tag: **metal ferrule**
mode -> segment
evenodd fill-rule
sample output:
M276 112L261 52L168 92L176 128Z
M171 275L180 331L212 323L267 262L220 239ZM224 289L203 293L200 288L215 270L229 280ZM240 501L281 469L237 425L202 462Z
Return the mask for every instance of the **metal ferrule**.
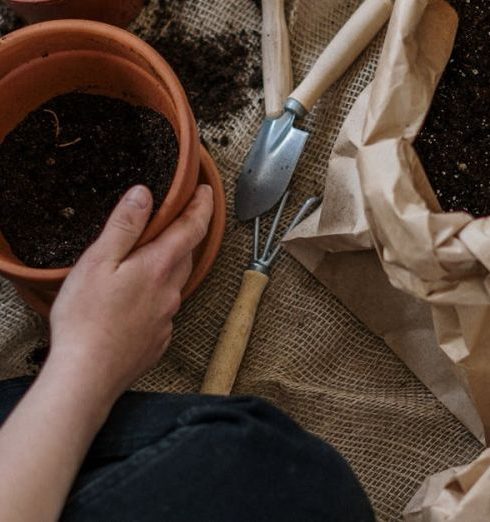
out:
M248 267L248 270L251 270L259 272L265 275L269 275L269 267L259 261L255 260L256 261L252 261Z
M293 98L287 98L287 99L284 106L285 110L294 114L297 118L302 119L308 114L307 110L300 102Z

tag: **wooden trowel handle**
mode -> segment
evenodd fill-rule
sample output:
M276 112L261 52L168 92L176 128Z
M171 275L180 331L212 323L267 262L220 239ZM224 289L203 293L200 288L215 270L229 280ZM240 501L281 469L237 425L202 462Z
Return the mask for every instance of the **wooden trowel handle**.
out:
M307 76L289 97L299 101L308 112L320 97L333 83L339 79L378 33L390 17L393 7L392 0L365 0L353 15L332 40L320 56Z
M284 102L293 88L293 80L290 54L289 35L285 17L284 0L262 0L262 60L266 116L276 117L283 113Z
M228 395L231 391L241 364L253 326L256 312L265 288L269 280L269 277L257 271L247 270L244 274L240 290L236 300L223 328L206 373L201 389L202 394Z

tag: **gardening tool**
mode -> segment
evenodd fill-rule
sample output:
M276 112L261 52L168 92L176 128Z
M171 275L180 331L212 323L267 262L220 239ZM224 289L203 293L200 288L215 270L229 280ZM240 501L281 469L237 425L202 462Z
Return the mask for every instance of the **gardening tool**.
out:
M278 251L277 247L271 250L271 245L286 203L286 195L280 204L265 246L263 254L259 258L260 228L260 217L256 218L254 234L253 262L245 272L239 294L223 329L202 386L201 393L226 394L230 393L241 363L253 325L256 312L262 295L269 280L269 268ZM284 102L292 89L293 84L288 31L285 17L284 0L262 0L262 60L266 117L275 118L282 114Z
M310 133L293 126L295 122L305 117L322 94L336 81L340 78L376 35L389 19L393 8L392 0L365 0L349 20L328 45L303 81L288 97L283 108L282 115L275 117L273 111L265 118L254 143L246 159L237 183L236 202L236 210L239 220L246 221L261 215L270 210L280 200L287 188Z
M286 191L281 200L269 232L261 255L259 255L260 245L260 217L256 217L253 240L253 257L251 263L244 273L241 287L238 296L224 326L208 367L200 393L215 394L229 394L232 388L247 346L260 300L269 280L270 269L280 250L280 240L274 245L274 240L289 195ZM304 203L290 224L284 236L288 234L321 200L313 196Z
M262 61L265 107L266 116L270 118L277 118L282 114L284 103L293 88L293 78L290 54L289 35L285 17L284 0L264 0L262 4Z

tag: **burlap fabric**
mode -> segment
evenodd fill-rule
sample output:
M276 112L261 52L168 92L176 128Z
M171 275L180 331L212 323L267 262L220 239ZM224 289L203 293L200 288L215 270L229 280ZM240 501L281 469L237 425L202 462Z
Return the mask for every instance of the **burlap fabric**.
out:
M276 264L271 283L264 297L249 347L234 393L256 394L268 399L288 412L307 429L336 445L349 460L369 493L380 521L400 521L402 510L427 474L470 461L480 453L481 446L408 370L382 341L373 335L300 265L283 253ZM173 343L160 365L137 382L137 389L183 392L197 391L219 332L239 287L242 267L247 264L251 250L251 229L237 223L233 216L234 184L245 154L261 121L263 111L259 96L255 95L246 109L226 124L229 147L214 145L212 138L221 136L224 130L202 125L201 132L220 168L228 197L229 216L223 249L212 273L198 292L183 308L177 319ZM382 34L369 50L317 105L305 124L313 134L295 178L293 203L298 204L310 194L322 195L328 158L340 126L357 96L372 78L382 43ZM296 80L302 78L318 54L360 2L356 0L291 0L287 6L292 42L293 66ZM0 379L33 371L26 357L45 332L41 321L21 303L8 283L2 282L0 286ZM251 0L187 0L183 9L175 9L173 13L193 34L212 33L240 29L260 30L260 13ZM152 1L132 27L143 37L154 37L156 1ZM168 20L158 20L155 27L162 28Z

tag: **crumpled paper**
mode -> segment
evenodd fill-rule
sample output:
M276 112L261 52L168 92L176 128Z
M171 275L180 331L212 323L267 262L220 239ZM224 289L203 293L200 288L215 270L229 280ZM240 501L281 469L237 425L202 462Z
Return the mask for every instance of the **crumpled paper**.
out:
M444 0L397 0L374 82L358 98L343 126L332 153L322 206L288 235L285 248L331 290L375 333L383 337L386 342L409 367L477 438L488 443L490 439L490 249L490 218L476 219L465 213L443 213L412 144L423 124L438 82L451 53L457 26L457 16ZM471 521L490 520L490 454L486 452L475 463L430 477L408 506L406 516L409 521Z
M489 271L490 243L490 218L476 219L464 212L446 213L442 212L412 144L422 125L442 71L440 66L446 63L453 45L457 19L455 12L441 0L398 1L370 97L362 141L357 157L357 162L364 199L366 216L377 252L385 272L394 286L431 304L435 331L439 345L451 362L455 373L473 401L482 422L487 441L490 436L490 285Z
M464 213L446 214L442 212L411 144L423 123L438 82L451 53L457 24L456 13L442 0L397 0L375 80L358 98L344 124L332 152L322 206L288 236L284 247L301 262L376 334L384 338L386 342L409 367L477 438L484 441L483 419L488 426L490 419L490 408L484 407L485 395L475 394L476 373L485 375L486 362L478 369L471 366L477 358L485 360L485 350L473 350L470 360L464 358L470 353L473 340L462 337L472 326L469 322L483 321L474 332L484 326L486 309L482 281L487 275L468 248L463 248L461 235L476 234L473 224L479 221ZM460 305L477 307L480 313L464 313Z
M473 462L468 465L449 469L428 478L423 484L407 506L403 514L405 522L488 522L490 518L490 450L487 449Z

